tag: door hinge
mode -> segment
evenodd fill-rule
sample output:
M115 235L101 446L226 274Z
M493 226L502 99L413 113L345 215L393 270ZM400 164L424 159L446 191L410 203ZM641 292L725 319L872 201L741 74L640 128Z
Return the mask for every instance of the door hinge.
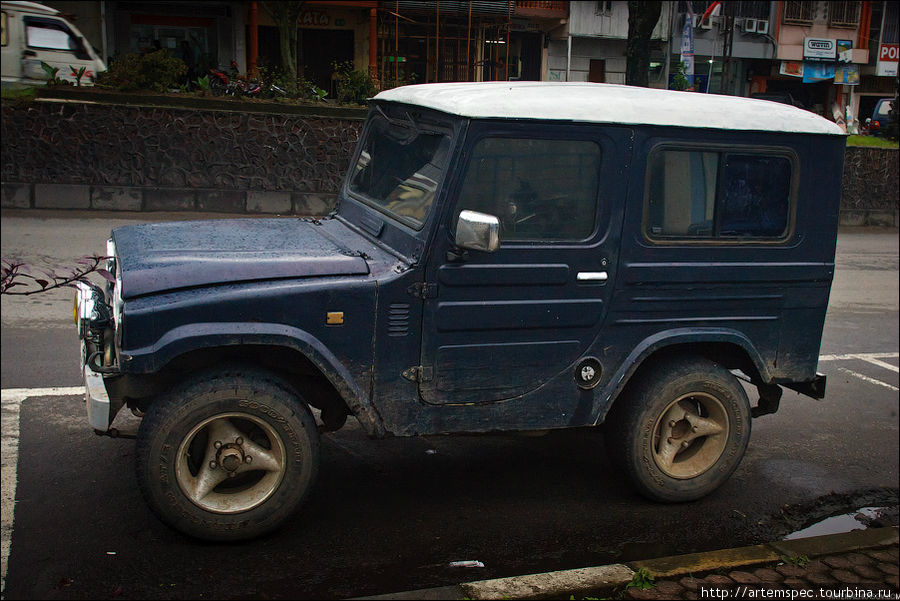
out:
M438 289L438 285L434 283L416 282L408 288L407 292L411 295L421 299L436 298Z
M432 380L433 376L433 368L429 366L415 366L403 371L401 375L406 379L413 382L428 382Z

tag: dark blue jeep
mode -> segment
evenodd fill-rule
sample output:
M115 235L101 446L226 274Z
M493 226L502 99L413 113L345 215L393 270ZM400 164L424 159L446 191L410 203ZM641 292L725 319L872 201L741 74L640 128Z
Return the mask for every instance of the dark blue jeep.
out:
M839 127L805 110L757 100L604 84L496 83L411 85L376 95L334 213L321 219L230 220L142 225L114 229L108 250L115 283L104 290L82 284L77 300L90 424L105 433L123 405L143 417L137 438L137 471L142 492L160 519L185 533L215 541L250 537L277 527L302 503L317 474L320 430L337 430L351 414L372 437L605 426L609 451L642 494L659 501L694 500L718 488L738 466L750 438L751 418L776 411L783 386L821 399L826 380L815 371L833 272L844 143ZM752 408L741 379L759 392ZM319 427L309 407L320 410Z

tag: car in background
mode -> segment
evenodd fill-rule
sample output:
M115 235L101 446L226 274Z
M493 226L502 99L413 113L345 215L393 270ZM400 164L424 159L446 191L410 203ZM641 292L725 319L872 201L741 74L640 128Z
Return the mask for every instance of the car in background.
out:
M52 77L51 72L55 69L55 76L70 83L88 86L92 85L96 74L107 69L106 65L76 27L64 18L59 10L36 3L24 1L5 1L0 4L0 36L2 40L2 62L2 88L43 85Z
M872 116L867 122L869 135L873 135L878 136L882 135L890 120L890 113L893 102L893 98L884 98L877 101Z

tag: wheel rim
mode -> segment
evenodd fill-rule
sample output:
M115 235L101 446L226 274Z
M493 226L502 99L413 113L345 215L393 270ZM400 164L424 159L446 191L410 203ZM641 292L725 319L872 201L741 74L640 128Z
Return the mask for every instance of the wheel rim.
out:
M215 415L198 424L182 439L176 458L176 479L183 493L197 506L207 511L223 514L241 513L260 505L275 492L284 476L286 463L286 453L281 438L271 425L256 416L235 412Z
M729 430L729 422L727 413L721 402L714 396L704 393L692 393L680 397L668 405L661 414L654 427L652 455L658 468L668 476L678 479L689 479L698 476L713 467L720 458L726 447Z

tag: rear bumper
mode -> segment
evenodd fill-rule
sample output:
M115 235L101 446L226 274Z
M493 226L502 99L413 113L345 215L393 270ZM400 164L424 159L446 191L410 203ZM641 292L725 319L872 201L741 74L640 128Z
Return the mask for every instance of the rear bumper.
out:
M827 381L826 375L817 372L816 375L812 380L806 382L782 384L785 387L815 399L820 399L824 398Z

